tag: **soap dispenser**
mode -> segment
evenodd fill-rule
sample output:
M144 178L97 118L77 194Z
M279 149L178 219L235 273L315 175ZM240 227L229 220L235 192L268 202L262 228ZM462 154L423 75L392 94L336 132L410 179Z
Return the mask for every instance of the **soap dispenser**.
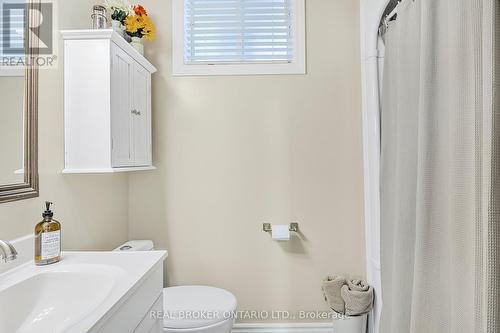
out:
M53 218L53 212L50 210L51 202L46 202L46 210L42 213L43 220L36 225L35 230L35 256L34 260L36 265L46 265L58 262L60 261L61 245L61 224Z

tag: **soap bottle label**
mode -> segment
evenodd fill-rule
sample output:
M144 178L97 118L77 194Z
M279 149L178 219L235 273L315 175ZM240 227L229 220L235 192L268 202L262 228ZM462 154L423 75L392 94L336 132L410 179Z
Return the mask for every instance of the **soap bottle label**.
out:
M60 231L46 232L41 234L41 260L48 260L60 256Z

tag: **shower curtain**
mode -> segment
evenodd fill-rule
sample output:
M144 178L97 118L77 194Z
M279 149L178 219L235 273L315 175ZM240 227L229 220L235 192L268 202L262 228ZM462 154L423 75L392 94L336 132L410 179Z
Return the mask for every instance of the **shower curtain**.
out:
M403 0L398 9L397 20L392 22L383 36L386 48L381 111L381 240L382 302L381 333L491 333L500 331L498 301L500 290L499 248L500 188L500 123L498 87L500 50L498 0Z

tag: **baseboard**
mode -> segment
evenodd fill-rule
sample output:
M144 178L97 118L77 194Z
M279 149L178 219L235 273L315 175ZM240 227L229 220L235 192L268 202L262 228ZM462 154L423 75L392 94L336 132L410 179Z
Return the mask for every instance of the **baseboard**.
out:
M282 324L262 323L251 324L237 323L233 326L232 333L333 333L333 328L332 323L328 322L319 322L317 323L286 323Z

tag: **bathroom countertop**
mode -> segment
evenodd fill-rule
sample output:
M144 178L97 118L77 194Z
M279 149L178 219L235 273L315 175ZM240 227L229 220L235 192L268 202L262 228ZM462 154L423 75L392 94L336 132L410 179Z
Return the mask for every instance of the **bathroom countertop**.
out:
M63 282L65 290L75 293L74 301L71 295L66 297L66 304L64 297L42 298L38 297L34 300L35 304L29 303L29 307L45 311L64 312L63 318L57 317L58 324L54 324L54 332L81 333L95 330L109 318L127 301L149 276L161 266L168 255L167 251L146 251L134 252L128 251L126 252L62 252L61 261L57 263L45 266L35 266L33 261L29 261L0 274L0 293L7 291L18 292L24 295L29 294L30 283L26 283L27 287L16 287L31 279L42 279L42 277L56 276ZM93 285L89 286L87 281L100 288L101 279L107 287L102 289L101 295L93 301L90 297L86 304L82 305L86 290L93 291ZM22 324L22 328L35 331L38 329L40 314L31 318L27 318ZM26 303L21 303L17 306L22 312ZM75 306L74 312L69 307Z

